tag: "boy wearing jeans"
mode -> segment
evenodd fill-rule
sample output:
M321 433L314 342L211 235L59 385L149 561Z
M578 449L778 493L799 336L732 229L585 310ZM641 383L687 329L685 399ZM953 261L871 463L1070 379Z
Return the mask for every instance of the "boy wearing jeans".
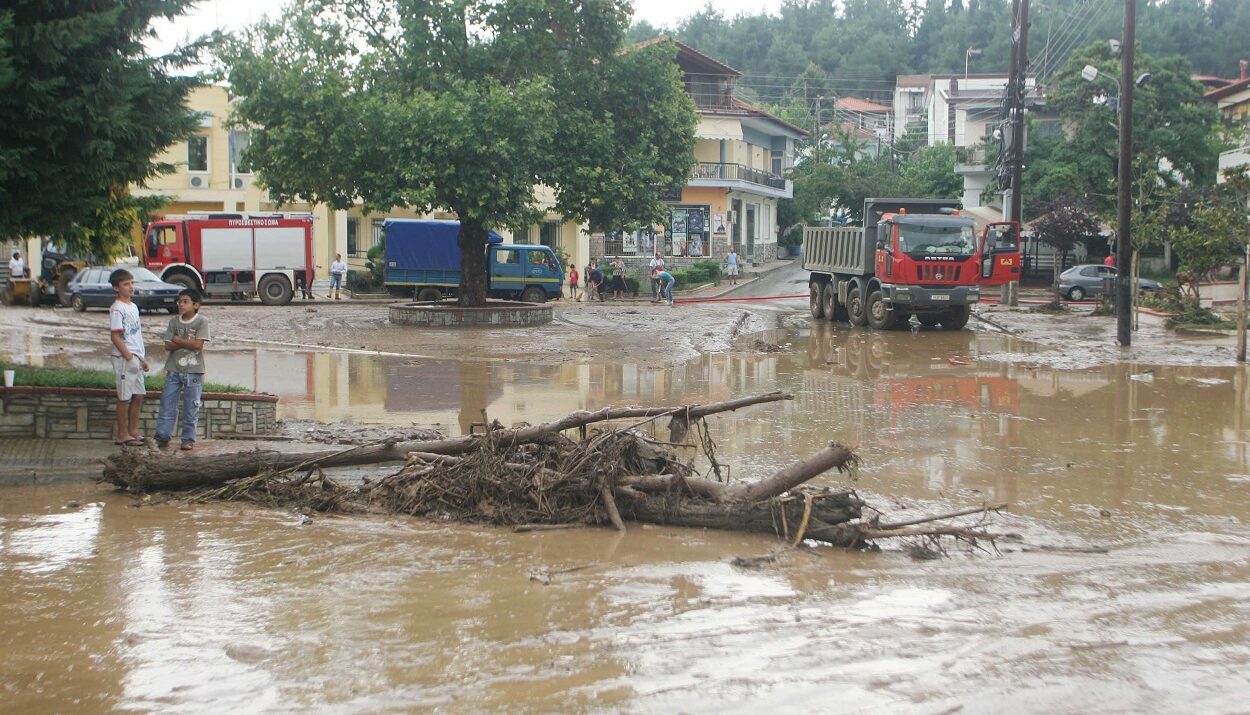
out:
M145 351L138 307L131 300L134 293L134 276L126 269L117 269L110 274L109 281L117 294L117 298L110 308L110 339L113 346L111 361L113 365L118 398L117 411L117 435L114 444L130 446L144 446L144 440L138 432L138 424L146 392L144 374L150 368L145 358Z
M166 379L162 392L158 417L156 440L158 447L162 449L168 445L177 421L179 402L182 406L181 450L194 449L205 371L203 352L204 343L210 339L208 319L198 313L202 299L198 291L186 288L179 295L177 303L178 315L171 318L165 332L164 345L169 354L166 363Z

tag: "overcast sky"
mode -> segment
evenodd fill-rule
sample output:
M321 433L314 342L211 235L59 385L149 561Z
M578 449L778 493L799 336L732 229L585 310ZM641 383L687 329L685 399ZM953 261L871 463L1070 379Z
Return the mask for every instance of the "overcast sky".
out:
M235 30L257 21L266 15L277 15L286 0L201 0L198 6L172 23L158 23L157 28L160 40L152 45L153 52L164 52L183 41L206 34L216 29ZM673 26L681 19L695 13L705 4L705 0L634 0L635 20L644 19L656 26ZM781 6L781 0L716 0L715 5L724 16L731 17L746 12L754 13L761 11L775 12Z

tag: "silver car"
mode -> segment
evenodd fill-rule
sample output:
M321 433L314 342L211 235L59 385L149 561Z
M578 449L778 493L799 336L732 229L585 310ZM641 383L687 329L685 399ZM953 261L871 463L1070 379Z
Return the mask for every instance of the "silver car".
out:
M1102 294L1104 278L1114 278L1119 274L1115 267L1099 264L1080 264L1072 267L1061 273L1059 279L1061 294L1065 299L1079 301L1091 296ZM1156 281L1138 277L1137 284L1139 291L1159 291L1163 286Z

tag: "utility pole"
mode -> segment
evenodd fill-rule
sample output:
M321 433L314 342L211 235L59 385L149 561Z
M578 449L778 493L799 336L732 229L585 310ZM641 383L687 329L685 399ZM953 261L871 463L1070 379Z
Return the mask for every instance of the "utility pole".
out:
M821 132L821 106L822 96L817 96L815 108L815 138L816 140L814 153L815 153L816 164L820 165L820 150L822 142Z
M1125 0L1124 25L1121 47L1121 58L1118 185L1117 263L1118 271L1116 284L1117 342L1124 347L1130 346L1132 339L1131 328L1133 308L1131 301L1132 276L1129 267L1132 259L1131 236L1132 142L1132 111L1135 82L1133 75L1134 69L1136 0Z
M1008 154L1011 160L1011 170L1008 218L1018 224L1022 223L1022 177L1025 141L1025 100L1027 91L1026 82L1028 59L1027 53L1029 0L1012 0L1013 24L1011 42L1010 77L1008 86L1009 116L1011 124L1011 146ZM1018 283L1014 281L1004 286L1006 303L1013 306L1018 304Z

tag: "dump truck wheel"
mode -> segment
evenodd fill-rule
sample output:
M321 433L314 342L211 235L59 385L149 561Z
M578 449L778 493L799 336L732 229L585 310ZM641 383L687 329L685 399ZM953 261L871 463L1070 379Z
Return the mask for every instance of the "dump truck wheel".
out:
M852 287L848 292L847 301L848 321L854 325L863 327L868 324L866 308L860 287Z
M887 330L893 327L894 319L888 305L884 300L880 290L875 290L869 295L866 307L867 315L867 321L870 327L877 330Z
M416 296L417 302L435 302L441 300L443 296L442 291L436 288L431 287L427 287L419 290Z
M809 282L809 308L811 316L816 319L820 319L825 317L824 308L824 301L823 297L825 284L820 281L813 280Z
M960 330L965 327L970 317L971 310L970 306L958 306L950 309L943 314L941 321L943 329L948 330Z
M838 306L837 301L836 283L830 282L823 285L822 300L824 318L829 321L835 321Z

